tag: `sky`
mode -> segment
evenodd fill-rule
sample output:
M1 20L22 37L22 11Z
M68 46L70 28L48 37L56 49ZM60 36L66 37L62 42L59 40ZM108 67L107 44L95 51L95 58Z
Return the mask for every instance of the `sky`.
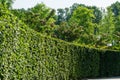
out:
M43 3L47 5L45 6L47 6L54 9L63 8L72 6L73 3L85 4L86 5L93 6L93 5L98 7L101 8L102 7L103 8L107 8L105 7L112 5L110 4L117 2L115 1L119 1L120 3L120 0L16 0L13 5L13 8L17 9L24 8L26 9L29 8L33 7L38 3L44 2Z

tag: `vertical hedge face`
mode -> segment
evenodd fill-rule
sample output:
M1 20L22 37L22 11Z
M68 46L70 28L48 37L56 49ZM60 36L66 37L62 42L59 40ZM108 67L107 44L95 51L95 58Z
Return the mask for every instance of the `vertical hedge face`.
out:
M6 15L3 15L0 19L0 20L2 23L0 26L0 65L0 73L1 79L7 79L14 80L18 79L33 80L66 80L74 78L75 79L83 77L96 76L98 75L98 68L99 63L97 63L99 58L96 60L93 59L96 58L97 58L98 54L94 53L92 54L94 55L90 55L91 51L89 49L80 47L81 46L75 46L74 44L70 44L59 40L57 40L43 36L40 34L26 27L22 22L17 20L15 17L10 14ZM95 70L95 71L92 70L96 69Z
M101 77L107 77L120 76L120 52L119 51L113 52L115 51L106 51L103 53L101 53L100 58L101 58L100 63L101 63L100 68L101 69L100 72Z
M118 55L119 52L116 53L114 51L110 53L106 51L106 52L99 51L95 49L91 49L79 46L72 44L59 40L46 37L30 29L20 21L18 21L16 17L12 16L11 14L7 14L0 17L0 65L0 76L1 80L68 80L73 79L78 80L81 78L92 77L96 77L102 75L107 75L106 71L108 71L109 75L113 75L115 73L118 75L120 72L120 70L117 74L115 68L113 74L109 72L113 69L113 67L106 69L100 65L104 65L106 67L110 67L108 66L112 64L110 63L106 64L107 60L112 61L112 56L114 55L114 57L118 56L119 54ZM119 64L119 58L115 59L116 62L114 66L116 66L118 62ZM105 71L99 72L101 71L99 70L107 70ZM107 53L111 54L107 56ZM115 67L118 69L119 69L119 67ZM112 54L114 53L117 55ZM105 60L105 61L102 60L106 59Z

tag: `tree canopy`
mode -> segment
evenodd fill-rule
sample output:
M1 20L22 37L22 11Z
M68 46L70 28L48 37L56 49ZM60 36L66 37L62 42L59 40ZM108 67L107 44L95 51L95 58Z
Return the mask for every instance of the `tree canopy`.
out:
M64 40L70 42L85 45L91 46L97 48L101 48L120 49L120 2L118 2L118 1L107 7L106 10L98 8L99 7L93 6L87 6L83 4L74 3L74 4L69 7L64 8L60 8L56 10L53 9L48 7L43 3L37 4L33 7L26 10L24 9L12 9L12 5L14 1L15 0L1 0L0 2L2 7L0 8L6 8L16 16L23 22L31 28L36 31L48 36ZM1 16L2 14L2 10L0 14Z

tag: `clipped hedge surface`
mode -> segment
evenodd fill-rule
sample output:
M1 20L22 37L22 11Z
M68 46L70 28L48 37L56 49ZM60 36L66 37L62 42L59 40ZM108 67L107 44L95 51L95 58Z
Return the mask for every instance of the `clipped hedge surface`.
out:
M79 80L82 78L87 78L87 77L91 78L109 76L116 75L120 75L119 66L120 61L119 58L120 52L114 51L105 51L94 49L92 49L73 44L69 43L59 40L44 36L30 29L20 21L14 16L8 12L9 13L4 13L0 18L0 76L1 80ZM117 68L115 69L114 70L114 65ZM115 62L112 61L116 60L115 61Z
M97 56L100 54L97 54L96 50L93 50L96 52L91 55L88 53L91 53L93 51L86 48L72 44L59 40L46 37L30 29L20 21L18 21L16 17L15 17L9 13L6 14L1 16L0 19L1 24L0 25L0 78L4 80L22 80L20 79L29 80L66 80L79 78L91 76L96 76L98 75L99 65L98 61L96 61L100 59L95 56Z
M104 51L106 52L102 52L100 55L100 76L103 77L107 77L120 76L120 51L114 51L116 52L112 51Z

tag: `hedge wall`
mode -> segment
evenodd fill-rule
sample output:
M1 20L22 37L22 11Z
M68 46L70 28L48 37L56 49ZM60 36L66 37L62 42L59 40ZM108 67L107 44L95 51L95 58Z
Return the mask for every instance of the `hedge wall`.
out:
M20 21L14 16L8 12L9 13L2 13L2 15L0 18L0 76L1 80L79 80L82 78L88 78L102 77L116 75L120 75L120 71L119 66L120 68L120 62L119 58L120 52L118 51L107 51L109 50L104 51L95 49L92 49L73 44L69 43L59 40L44 36L30 29Z
M120 51L104 51L106 52L102 52L100 55L100 76L103 77L114 77L112 76L116 77L114 76L120 76Z

